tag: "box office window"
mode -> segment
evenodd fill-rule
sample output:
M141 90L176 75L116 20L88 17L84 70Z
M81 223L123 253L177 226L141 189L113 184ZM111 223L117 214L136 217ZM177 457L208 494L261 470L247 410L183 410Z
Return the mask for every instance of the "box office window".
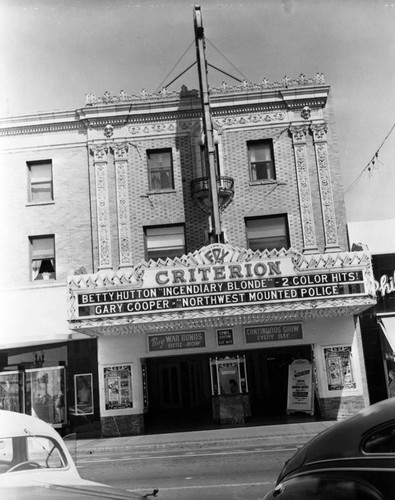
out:
M272 140L263 140L261 141L250 141L247 143L250 173L250 177L251 181L270 180L275 180L275 172L273 151Z
M148 172L149 180L149 190L159 190L174 189L173 162L171 149L164 149L162 150L153 150L147 151Z
M267 250L289 248L290 244L289 241L288 224L286 215L266 217L246 219L247 241L248 247L253 250Z
M55 246L54 235L46 236L30 237L31 269L31 277L32 281L54 279L56 278L55 269Z
M53 201L53 189L52 166L52 161L43 161L41 162L30 162L27 164L28 168L29 188L29 202L36 203Z
M145 228L146 260L153 259L153 260L180 257L185 253L185 233L183 225L170 225L172 226L149 227Z

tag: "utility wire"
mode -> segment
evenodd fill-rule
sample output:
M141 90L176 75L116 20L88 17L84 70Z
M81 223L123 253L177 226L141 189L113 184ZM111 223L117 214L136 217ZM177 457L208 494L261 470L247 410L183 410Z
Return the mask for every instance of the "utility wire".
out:
M192 40L192 41L185 51L164 79L161 83L158 88L155 92L156 93L163 88L163 85L166 80L170 75L182 59L188 51L193 44L194 42L194 40ZM191 65L190 67L187 69L190 69Z
M216 47L215 46L206 36L206 41L225 59L246 81L250 81L232 62Z
M379 152L386 141L394 129L395 127L395 123L394 123L390 130L371 159L356 178L355 179L345 191L344 194L345 196L352 189L357 185L363 174L366 170L371 170L371 168L375 166L376 162L377 160L378 162L378 156Z

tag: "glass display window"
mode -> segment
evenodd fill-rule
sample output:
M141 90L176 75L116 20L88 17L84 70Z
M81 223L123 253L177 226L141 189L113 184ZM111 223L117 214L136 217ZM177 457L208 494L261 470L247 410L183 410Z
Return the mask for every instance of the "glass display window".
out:
M26 412L43 420L57 427L64 425L66 421L65 409L66 405L65 397L66 393L65 380L65 367L42 367L42 368L26 370Z
M0 409L22 413L24 412L24 373L19 371L0 372Z

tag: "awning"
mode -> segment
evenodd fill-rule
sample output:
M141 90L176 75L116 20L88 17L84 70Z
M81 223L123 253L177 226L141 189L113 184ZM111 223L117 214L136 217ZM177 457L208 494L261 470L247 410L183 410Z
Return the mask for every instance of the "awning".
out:
M390 316L392 317L380 317L378 321L379 325L380 325L382 330L391 349L393 354L395 354L395 316Z

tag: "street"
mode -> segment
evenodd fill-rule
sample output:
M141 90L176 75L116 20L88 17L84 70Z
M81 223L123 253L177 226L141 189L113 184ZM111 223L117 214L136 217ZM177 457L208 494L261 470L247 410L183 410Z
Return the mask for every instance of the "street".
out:
M221 500L226 499L260 500L272 487L283 464L296 450L296 446L279 444L264 446L245 446L213 448L204 447L191 450L173 449L164 449L152 451L136 451L132 449L114 450L106 450L78 457L77 466L82 477L132 491L142 494L150 493L155 488L159 489L158 498L164 500L188 498L188 500L209 499Z

